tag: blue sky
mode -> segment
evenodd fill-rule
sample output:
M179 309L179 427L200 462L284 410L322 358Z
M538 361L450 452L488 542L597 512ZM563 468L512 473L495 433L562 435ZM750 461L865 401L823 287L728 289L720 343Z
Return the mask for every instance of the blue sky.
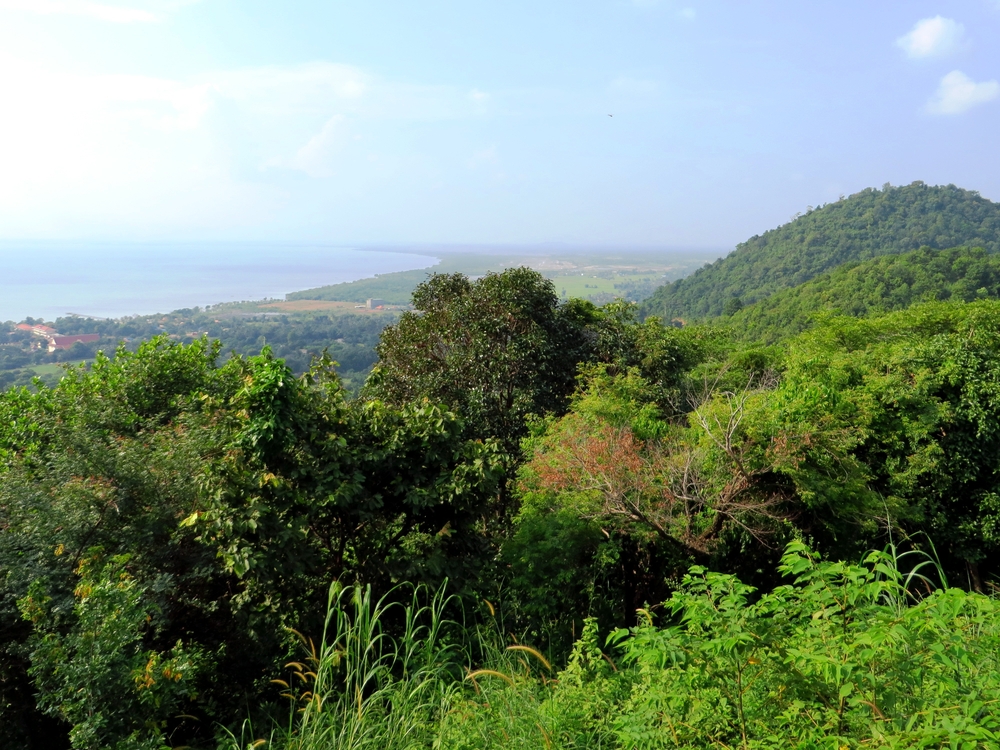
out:
M873 2L658 0L323 2L299 0L0 0L0 238L321 240L338 243L545 243L726 247L788 220L794 213L883 182L955 183L1000 200L1000 0Z

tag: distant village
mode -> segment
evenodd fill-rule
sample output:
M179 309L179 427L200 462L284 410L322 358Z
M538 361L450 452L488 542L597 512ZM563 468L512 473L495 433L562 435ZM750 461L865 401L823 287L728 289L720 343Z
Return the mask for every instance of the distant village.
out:
M29 324L23 323L16 326L17 330L29 332L38 338L33 342L32 349L38 349L45 347L51 353L58 350L69 349L76 343L93 343L100 338L99 334L85 334L61 335L54 329L48 326L40 324Z

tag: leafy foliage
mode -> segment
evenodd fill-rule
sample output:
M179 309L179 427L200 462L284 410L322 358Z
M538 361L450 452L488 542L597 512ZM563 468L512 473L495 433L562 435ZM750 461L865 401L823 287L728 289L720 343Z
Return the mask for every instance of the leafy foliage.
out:
M1000 256L990 255L978 248L956 248L940 251L923 248L914 252L876 258L867 261L845 263L832 271L791 289L778 292L750 306L732 313L726 324L743 340L771 342L802 332L824 315L835 314L863 317L905 309L918 302L939 301L971 301L984 298L993 299L1000 297Z
M398 324L386 330L378 347L379 363L365 391L399 405L425 397L445 403L466 415L477 437L497 436L509 452L514 452L523 433L526 414L561 410L573 389L576 364L588 355L572 309L560 306L551 283L530 269L522 268L487 275L473 283L461 274L435 275L417 288L412 301L419 313L405 313Z
M813 519L800 521L814 533L822 535L821 524L842 551L850 538L871 544L880 514L891 525L896 518L908 529L928 532L958 574L980 587L978 564L993 561L997 547L996 456L1000 446L996 428L1000 363L997 359L1000 309L998 302L930 303L875 319L835 318L795 341L781 385L755 419L758 442L795 439L799 447L789 450L781 471L793 479ZM841 523L853 515L856 521L845 528Z
M57 725L46 727L33 714L29 668L37 683L39 705L51 716L64 718L78 747L102 747L132 735L144 715L157 727L164 718L154 704L143 704L130 676L139 659L170 660L175 647L188 654L213 653L223 684L252 678L221 649L219 625L229 624L214 602L227 583L212 563L213 553L177 530L177 517L196 499L199 455L211 449L197 425L203 416L199 401L190 399L191 392L216 393L226 385L224 376L214 369L215 350L203 341L182 349L156 340L132 355L122 350L114 360L100 358L90 373L73 369L57 390L9 391L0 401L5 417L0 435L0 530L0 614L4 636L0 649L4 719L0 726L6 742L34 741L59 747ZM79 675L92 675L87 690L77 694ZM150 741L160 733L152 729L134 740ZM27 619L18 616L17 601Z
M391 750L420 746L467 750L519 747L635 749L732 747L751 750L792 747L994 747L1000 738L999 602L983 595L946 588L918 596L891 550L869 553L861 565L824 560L799 541L787 546L779 568L788 582L762 594L733 576L693 567L664 606L665 627L655 626L653 613L643 609L638 626L613 632L602 645L595 619L588 619L566 667L553 677L548 659L531 647L516 643L505 648L493 637L463 681L451 670L463 663L466 653L437 638L433 610L409 609L404 643L388 640L375 623L383 612L361 591L354 592L353 601L335 600L331 619L345 625L329 643L343 643L342 649L322 648L314 685L363 675L374 682L370 690L309 691L306 710L290 729L271 740L278 748L381 747ZM409 670L378 668L412 659L417 657Z
M811 211L787 224L741 243L734 252L684 278L662 287L642 304L642 313L670 320L678 318L688 321L735 313L738 307L749 305L784 289L802 284L844 263L863 261L879 256L904 253L924 247L943 249L961 246L980 247L991 253L1000 251L1000 207L975 193L952 186L930 186L917 182L905 187L885 186L884 190L869 189Z
M669 594L669 579L682 573L695 560L706 562L726 547L734 534L743 538L743 545L755 548L786 531L793 488L773 472L775 457L758 456L741 423L747 412L767 394L766 382L750 380L739 393L718 392L679 419L658 405L655 389L634 370L615 376L604 366L593 369L567 415L540 426L528 444L532 455L519 474L522 503L515 533L504 548L513 574L512 592L540 635L545 621L559 622L559 612L588 612L603 621L630 621L636 609ZM573 561L560 571L559 563Z
M415 293L414 307L380 339L380 361L359 398L352 398L327 355L301 373L270 349L218 362L222 346L203 338L185 346L162 337L70 369L56 387L13 388L0 395L0 743L29 748L285 747L289 750L533 747L562 748L994 747L1000 732L997 602L985 595L999 571L1000 323L996 265L986 251L959 248L879 258L838 271L762 304L724 303L730 326L665 326L654 316L639 323L633 304L557 300L551 282L523 267L471 280L460 274L431 276ZM864 198L917 205L941 190L913 186ZM938 575L930 575L920 549L932 550ZM944 191L967 207L986 203Z
M0 484L0 607L5 741L23 743L36 734L36 710L57 719L75 748L162 746L165 737L202 739L239 718L246 701L259 702L265 697L268 671L290 646L286 626L316 632L330 579L370 581L384 588L401 579L439 581L450 574L464 584L474 581L481 543L474 525L494 484L490 444L465 442L458 417L426 402L395 410L379 403L349 405L327 359L301 379L268 353L215 366L216 349L201 341L186 347L157 338L133 353L121 348L113 360L102 356L89 371L76 368L54 390L9 391L0 402L6 418L0 440L3 480ZM161 689L163 670L185 676Z
M601 361L620 370L635 366L655 383L665 400L676 394L682 371L701 356L696 338L653 321L640 325L635 322L634 306L620 301L601 308L580 300L559 304L551 282L528 268L488 274L474 283L461 274L435 275L416 289L413 299L417 312L405 312L397 325L387 328L377 349L380 359L362 395L400 405L426 399L443 403L466 417L466 436L473 439L496 439L500 444L505 474L511 477L521 459L520 442L526 435L529 417L564 413L575 387L579 366Z
M76 600L72 613L75 627L66 633L58 627L59 611L48 607L39 581L35 582L21 603L23 613L37 628L30 642L33 665L29 671L39 692L39 709L71 723L70 740L74 748L160 749L164 731L173 717L187 710L197 696L196 679L204 664L204 651L179 641L168 651L144 650L142 642L147 623L155 613L153 600L126 570L127 558L121 557L105 562L98 551L80 563L80 582L73 594Z
M882 553L869 554L863 566L823 561L798 542L788 547L780 569L795 581L754 599L754 590L733 577L694 568L666 606L679 624L660 630L647 623L628 634L620 630L610 640L623 648L622 660L636 674L630 698L621 706L615 725L616 745L629 748L704 747L778 748L791 746L988 747L998 742L1000 689L994 661L998 632L992 622L998 607L994 600L953 589L936 592L912 605L893 559Z

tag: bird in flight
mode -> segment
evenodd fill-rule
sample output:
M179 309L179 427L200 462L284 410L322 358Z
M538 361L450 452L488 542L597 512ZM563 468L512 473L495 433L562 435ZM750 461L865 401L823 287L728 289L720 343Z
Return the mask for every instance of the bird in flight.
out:
M609 117L613 117L613 116L612 114L608 114Z

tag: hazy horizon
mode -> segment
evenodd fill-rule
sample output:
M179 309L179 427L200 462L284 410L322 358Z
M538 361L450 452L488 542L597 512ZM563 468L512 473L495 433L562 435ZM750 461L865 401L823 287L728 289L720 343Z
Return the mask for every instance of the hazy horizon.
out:
M52 320L67 314L114 318L168 312L178 309L269 298L281 299L288 293L400 271L425 269L430 273L444 255L469 253L534 256L583 255L608 252L608 248L561 245L395 245L368 246L322 243L213 241L101 242L46 240L13 241L0 239L0 321L17 321L30 317ZM611 251L634 255L651 254L701 258L708 263L727 251L717 248L618 248Z
M29 316L49 320L68 314L114 318L157 313L229 302L282 298L287 293L321 285L352 281L378 274L432 267L439 259L422 254L335 247L314 243L187 242L113 243L65 241L0 242L0 259L5 273L0 274L0 321L19 320Z

